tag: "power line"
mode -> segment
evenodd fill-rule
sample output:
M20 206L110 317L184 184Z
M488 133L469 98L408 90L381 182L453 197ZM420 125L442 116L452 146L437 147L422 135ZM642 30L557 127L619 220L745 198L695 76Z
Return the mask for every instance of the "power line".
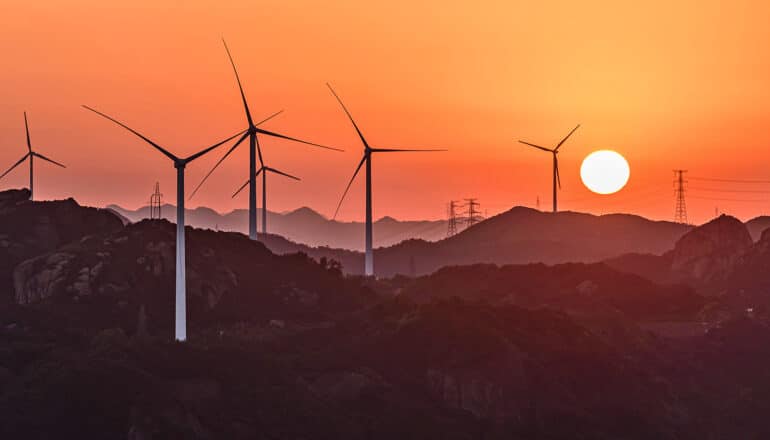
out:
M740 179L714 178L703 177L687 177L692 180L707 181L720 182L737 183L758 184L756 183L763 184L770 184L770 180L762 180Z
M713 188L709 188L689 187L690 191L691 190L718 192L744 193L759 193L770 194L770 190L737 190L727 189Z
M755 202L764 203L768 201L767 199L745 199L723 198L718 198L698 196L694 196L690 195L689 197L692 198L704 200L724 201L747 202Z
M608 199L608 195L604 195L591 192L590 190L585 194L572 198L564 199L563 197L561 200L566 203L580 202L588 200L601 202L602 204L623 203L629 200L627 196L638 196L642 194L653 193L660 194L660 189L668 184L656 183L658 184L647 184L643 187L639 187L631 190L623 190L622 194L620 192L612 194L613 198L612 200ZM624 196L621 198L616 198L613 196Z

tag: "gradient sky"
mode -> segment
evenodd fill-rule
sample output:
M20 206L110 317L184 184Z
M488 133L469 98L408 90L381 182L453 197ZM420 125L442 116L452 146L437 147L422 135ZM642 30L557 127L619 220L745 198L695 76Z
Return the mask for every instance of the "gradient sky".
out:
M22 111L28 111L33 143L39 151L70 166L65 170L39 164L35 188L40 198L75 197L80 203L98 206L113 203L133 208L145 203L157 179L168 202L174 202L175 176L172 163L127 133L78 107L86 103L117 117L179 155L186 155L246 127L235 81L220 40L224 36L232 49L255 118L285 108L285 113L263 127L347 149L341 154L269 139L262 141L267 164L303 178L303 182L270 179L269 209L282 211L306 205L330 216L362 153L354 131L323 83L330 80L373 145L384 147L444 147L447 153L379 155L374 160L374 217L441 218L448 200L477 196L490 215L519 204L533 206L538 195L543 209L550 206L550 164L548 155L515 143L519 138L542 144L554 144L579 122L583 126L563 148L561 208L599 213L624 211L667 220L673 217L672 168L687 168L692 176L770 180L770 5L761 1L635 2L451 2L201 1L4 1L0 18L0 167L5 169L25 153ZM688 209L692 222L706 221L718 209L744 219L768 212L770 184L733 184L692 180ZM579 162L595 149L615 149L631 164L631 181L622 192L609 196L592 195L579 181ZM245 194L233 200L230 195L247 177L247 149L242 148L189 204L226 211L247 206ZM363 219L363 178L352 189L338 217L344 220ZM215 153L188 166L188 192L217 158ZM26 169L19 169L0 182L0 188L26 186Z

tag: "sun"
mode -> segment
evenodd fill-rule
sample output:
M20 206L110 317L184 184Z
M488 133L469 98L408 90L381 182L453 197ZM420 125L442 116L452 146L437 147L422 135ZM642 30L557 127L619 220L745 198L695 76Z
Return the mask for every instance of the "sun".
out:
M599 150L591 153L584 159L581 165L580 172L582 181L587 188L592 191L599 194L612 194L622 189L628 181L630 176L630 168L628 163L622 155L612 150Z

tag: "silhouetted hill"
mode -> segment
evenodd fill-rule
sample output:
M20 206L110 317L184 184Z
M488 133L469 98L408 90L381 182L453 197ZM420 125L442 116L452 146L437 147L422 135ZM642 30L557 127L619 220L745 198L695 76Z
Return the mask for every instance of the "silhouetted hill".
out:
M67 304L120 305L110 311L112 324L134 325L139 307L144 307L150 323L171 330L169 319L172 315L175 274L175 226L164 220L146 220L125 227L116 232L89 236L18 264L13 271L16 302L20 304L36 303L50 299L62 305ZM325 309L345 310L343 303L355 304L363 295L347 293L345 282L336 271L298 254L281 256L273 254L263 244L250 240L242 234L187 228L187 291L189 320L198 324L222 319L235 320L270 319L269 311L285 318L288 313L306 313L319 319Z
M760 216L747 221L746 225L751 236L754 241L758 241L763 233L766 229L770 228L770 216Z
M677 240L692 227L669 222L653 221L635 215L615 214L598 216L589 214L570 212L549 213L523 207L517 207L479 223L455 236L434 242L415 239L407 240L393 246L375 249L375 273L383 278L398 274L413 275L427 274L445 266L485 263L502 264L523 264L537 262L552 264L571 262L594 262L632 252L641 253L662 253L671 248ZM329 248L313 248L277 239L268 239L267 246L277 253L301 251L315 257L324 256L340 260L346 273L363 274L363 256Z
M309 208L304 207L284 213L268 212L269 233L283 236L292 241L312 246L324 246L344 249L363 250L364 224L359 222L342 222L328 219ZM407 239L416 238L433 241L443 238L446 233L446 222L442 220L436 221L400 221L386 216L374 223L375 246L389 246ZM238 209L226 214L221 214L209 208L200 207L186 210L186 224L199 228L248 233L248 221L247 210ZM135 210L128 210L116 205L108 206L133 222L149 218L149 209L145 207ZM176 222L176 210L173 205L167 204L162 207L162 216L172 222ZM261 210L258 210L258 218L261 223Z
M450 298L454 297L498 304L514 305L531 309L547 307L565 311L577 316L601 316L614 317L621 313L626 320L645 321L696 320L698 313L707 302L705 298L694 293L693 289L680 285L676 286L658 285L639 276L616 271L601 263L591 264L570 263L553 266L538 264L502 266L478 265L443 268L428 276L419 278L400 293L420 302L431 301L438 298Z
M297 439L301 438L594 439L765 438L770 432L766 414L770 411L770 331L767 314L758 310L750 320L739 314L697 324L698 331L678 341L647 330L647 321L707 319L710 304L687 288L664 286L596 264L447 267L428 277L379 280L345 276L331 261L316 262L302 254L279 256L241 234L187 228L189 342L169 343L173 318L174 226L163 219L124 225L111 213L77 206L75 202L29 202L3 194L1 209L15 213L3 233L12 238L54 211L60 218L45 221L46 229L72 218L99 231L44 247L32 240L33 255L13 266L15 304L0 304L0 438L72 438ZM733 263L756 271L768 260L770 233ZM727 223L693 233L707 241L711 231L738 230ZM724 250L724 245L702 247L696 244L691 249ZM74 235L84 232L65 222Z
M33 202L29 201L29 191L25 189L0 192L0 303L9 301L12 297L13 288L12 271L17 264L25 260L51 251L64 244L77 241L86 236L120 230L123 225L117 216L106 210L82 207L72 199L53 201Z

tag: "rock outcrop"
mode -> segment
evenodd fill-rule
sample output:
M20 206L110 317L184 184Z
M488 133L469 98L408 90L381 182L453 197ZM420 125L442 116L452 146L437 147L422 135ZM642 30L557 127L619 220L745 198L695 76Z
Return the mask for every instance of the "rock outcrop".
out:
M73 199L53 201L29 201L29 190L12 190L0 192L0 303L12 301L14 294L14 268L24 261L51 252L68 243L76 242L89 235L115 232L123 228L123 224L117 216L106 210L79 206ZM27 265L19 271L24 273L33 267ZM47 276L56 275L48 272ZM44 291L39 292L45 295Z
M121 325L129 332L136 328L136 318L140 307L145 306L147 317L157 324L159 315L164 317L161 326L169 325L172 316L175 280L175 226L167 221L147 220L121 228L117 232L90 236L19 264L13 272L15 299L17 304L28 304L48 300L67 303L87 302L117 305L126 310ZM251 308L260 311L272 310L269 319L282 319L292 316L279 314L281 309L295 314L317 315L332 303L339 305L351 300L340 287L341 280L337 273L301 255L275 256L260 243L236 233L204 231L188 228L186 269L188 309L192 321L211 320L240 316L248 320L260 318L260 314L247 312Z
M639 275L659 283L682 283L694 287L701 293L709 295L724 295L736 290L736 285L729 281L735 278L734 272L741 272L746 277L757 277L762 275L758 272L746 272L747 263L756 259L755 255L763 253L762 249L768 247L768 242L761 240L754 244L747 227L734 217L723 215L690 231L677 241L673 249L660 256L631 254L604 261L614 269Z
M746 226L736 218L724 214L712 221L694 229L683 236L677 243L671 254L671 270L676 278L696 280L700 283L718 283L725 280L743 254L747 252L752 246L753 242Z

